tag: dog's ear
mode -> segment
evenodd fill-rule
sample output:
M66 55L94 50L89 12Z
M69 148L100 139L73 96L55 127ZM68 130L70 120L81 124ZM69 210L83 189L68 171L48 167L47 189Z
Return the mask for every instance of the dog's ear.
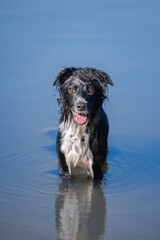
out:
M74 70L75 72L76 68L72 68L74 67L70 68L65 68L59 72L55 79L54 84L53 82L53 87L55 84L60 91L60 89L61 87L67 78L68 79L72 74Z
M102 101L102 103L105 98L109 99L108 98L106 93L106 89L108 85L109 84L113 86L114 85L108 74L100 70L94 69L94 80L93 80L99 91L98 91L101 97Z
M114 85L108 74L102 71L98 70L97 69L96 73L99 84L103 86L103 88L107 86L109 84L113 86Z

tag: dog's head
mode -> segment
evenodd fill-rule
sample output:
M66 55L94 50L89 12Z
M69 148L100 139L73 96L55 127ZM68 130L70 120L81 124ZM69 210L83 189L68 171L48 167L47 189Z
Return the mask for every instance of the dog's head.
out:
M103 102L106 97L107 99L106 92L106 88L108 84L113 85L113 83L110 78L105 72L92 68L65 68L58 74L53 84L56 85L60 93L60 97L58 98L58 102L62 104L62 113L66 118L70 114L72 115L76 123L80 125L83 125L87 123L87 119L93 117L93 113L97 111L101 107Z

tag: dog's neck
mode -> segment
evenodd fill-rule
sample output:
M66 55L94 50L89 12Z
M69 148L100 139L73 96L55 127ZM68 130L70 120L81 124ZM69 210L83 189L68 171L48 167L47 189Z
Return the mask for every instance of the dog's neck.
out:
M82 125L82 126L75 123L70 114L68 118L66 121L61 121L60 125L59 126L59 132L61 133L62 139L61 151L64 153L69 172L72 175L88 175L93 177L93 169L92 171L93 158L92 154L89 148L89 133L86 132L86 126Z

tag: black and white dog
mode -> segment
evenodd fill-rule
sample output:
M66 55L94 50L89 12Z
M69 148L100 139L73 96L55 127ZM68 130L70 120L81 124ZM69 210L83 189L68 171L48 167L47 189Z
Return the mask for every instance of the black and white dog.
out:
M57 101L61 104L61 117L58 131L57 142L57 153L58 155L60 168L63 175L80 176L90 176L93 178L101 178L103 175L102 167L106 164L107 146L107 140L109 128L107 117L102 107L102 104L105 98L107 98L105 91L108 84L113 85L113 83L110 78L105 72L92 68L72 68L64 68L57 76L54 83L60 92L60 96Z

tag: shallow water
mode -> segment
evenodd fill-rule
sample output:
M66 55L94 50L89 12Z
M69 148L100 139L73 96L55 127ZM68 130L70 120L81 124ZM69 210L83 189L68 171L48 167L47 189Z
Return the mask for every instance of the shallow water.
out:
M93 1L69 2L47 1L13 1L6 0L0 2L1 49L0 60L0 79L1 83L0 92L0 147L0 239L5 240L34 239L58 239L73 240L83 239L142 240L158 240L160 236L160 112L159 104L160 100L160 76L159 69L160 51L159 16L160 4L156 1ZM116 86L109 88L109 102L104 103L104 108L108 115L110 126L108 164L109 168L102 181L98 182L63 179L59 174L57 163L56 147L55 147L59 114L59 109L56 102L57 94L52 87L53 80L59 70L65 66L91 66L107 71Z

